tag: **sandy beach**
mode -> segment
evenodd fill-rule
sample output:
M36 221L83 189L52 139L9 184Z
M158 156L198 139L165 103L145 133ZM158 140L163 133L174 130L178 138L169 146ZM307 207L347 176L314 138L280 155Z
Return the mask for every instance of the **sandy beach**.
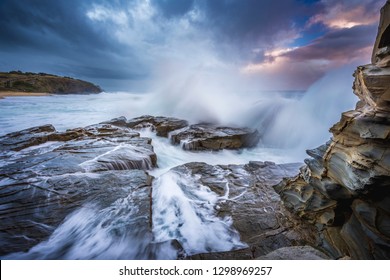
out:
M50 95L49 93L31 92L22 92L4 91L0 91L0 99L5 98L3 97L18 96L46 96Z

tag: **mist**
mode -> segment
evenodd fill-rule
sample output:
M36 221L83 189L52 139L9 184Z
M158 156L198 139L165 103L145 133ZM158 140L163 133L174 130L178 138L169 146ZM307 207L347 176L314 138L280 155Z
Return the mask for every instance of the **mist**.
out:
M165 71L160 72L153 82L153 86L145 104L150 114L176 117L188 120L190 123L209 122L225 125L250 127L258 130L262 135L261 145L266 147L286 149L293 151L295 157L300 160L304 158L306 149L314 148L330 139L329 128L340 119L341 113L354 108L357 98L352 91L354 65L347 65L329 72L305 91L270 91L262 90L258 82L254 82L240 72L228 67L188 67L191 63L172 63L163 67Z

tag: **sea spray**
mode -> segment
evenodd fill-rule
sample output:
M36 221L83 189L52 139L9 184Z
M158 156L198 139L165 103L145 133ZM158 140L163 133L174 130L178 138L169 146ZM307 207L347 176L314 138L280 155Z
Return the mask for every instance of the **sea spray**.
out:
M185 69L181 71L175 70L176 75L174 80L171 74L160 82L156 81L152 94L147 97L148 108L160 115L182 118L194 123L205 121L226 125L255 128L262 134L261 146L288 149L294 152L290 155L301 160L305 157L305 149L315 147L329 138L328 128L337 120L342 112L353 107L356 102L356 97L351 94L351 88L352 78L350 74L355 65L348 65L330 72L311 86L306 92L288 91L263 91L256 89L254 85L244 84L245 78L239 75L234 76L231 71L220 72L211 70L198 73Z
M178 166L190 162L204 162L213 165L230 163L228 164L245 164L251 161L269 161L281 163L287 163L297 161L297 158L289 157L289 153L287 149L269 148L260 145L256 147L237 150L205 151L184 151L180 145L173 145L168 138L158 137L148 129L144 129L140 132L142 136L151 138L154 151L157 155L157 168L147 171L152 175L157 177L165 173L176 166Z
M99 206L91 204L85 205L72 213L58 226L47 240L40 243L33 247L27 252L16 252L2 257L5 259L177 259L177 252L170 242L159 243L153 242L153 238L149 229L142 226L142 220L146 218L139 214L139 209L133 201L133 193L126 198L118 200L109 207L99 210Z
M226 251L247 247L240 240L239 234L232 226L233 222L231 217L218 217L216 214L217 201L226 199L225 195L219 196L204 185L198 183L189 175L178 174L174 171L169 171L158 178L153 185L153 230L155 241L160 242L175 239L182 245L186 253L191 255L198 253Z
M242 84L240 89L239 77L234 78L231 73L227 76L225 84L221 73L204 73L192 78L190 72L188 78L183 74L174 81L162 83L154 82L153 92L142 94L133 94L121 92L115 93L104 93L92 96L84 95L67 95L35 97L4 98L0 103L0 133L3 134L34 126L52 123L58 131L105 121L123 115L129 118L137 117L146 114L179 117L187 120L191 123L196 123L200 121L215 122L223 125L244 126L257 129L262 135L259 147L269 149L285 149L285 155L294 161L302 161L305 157L304 149L312 148L329 139L328 127L340 117L340 112L353 107L356 99L351 93L351 65L330 73L316 83L304 94L298 95L293 92L264 92L251 89Z
M309 148L314 148L330 138L328 128L339 119L341 112L353 108L358 98L351 93L352 76L350 74L354 66L346 66L335 71L329 73L310 87L301 100L291 100L280 110L275 115L272 121L274 123L265 132L263 136L263 141L266 146L272 146L282 148L295 148L296 153L305 156L304 151Z

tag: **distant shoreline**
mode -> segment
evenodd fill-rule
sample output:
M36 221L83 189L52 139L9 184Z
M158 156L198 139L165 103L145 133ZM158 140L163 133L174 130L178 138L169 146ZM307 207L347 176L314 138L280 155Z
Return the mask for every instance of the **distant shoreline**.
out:
M3 99L4 97L23 96L47 96L51 95L50 93L32 92L28 92L10 91L0 91L0 99Z

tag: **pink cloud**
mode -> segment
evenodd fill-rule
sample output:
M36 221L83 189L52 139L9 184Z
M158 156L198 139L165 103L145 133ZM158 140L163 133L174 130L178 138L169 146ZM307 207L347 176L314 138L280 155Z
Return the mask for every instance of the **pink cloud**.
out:
M378 9L384 4L379 1L375 0L364 1L328 0L324 0L320 2L324 6L324 10L320 13L315 15L311 18L309 22L309 26L317 23L321 23L328 27L333 29L350 28L355 26L364 25L370 25L378 21L379 17Z

